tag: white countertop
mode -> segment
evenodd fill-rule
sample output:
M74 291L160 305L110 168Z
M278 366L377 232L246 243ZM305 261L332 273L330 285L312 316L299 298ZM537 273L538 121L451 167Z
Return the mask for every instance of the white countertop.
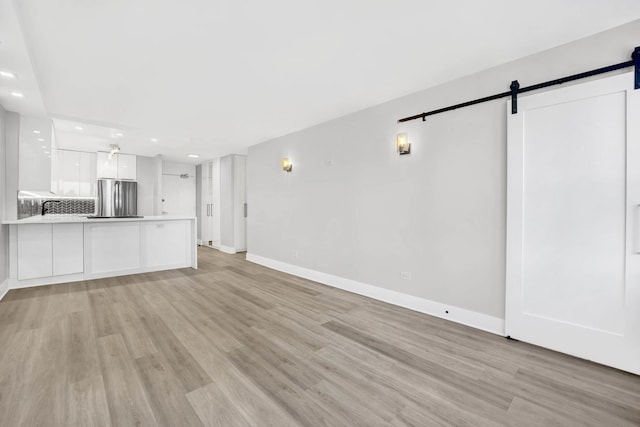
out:
M150 221L161 221L184 220L195 220L196 218L192 216L171 215L151 216L147 216L140 218L87 218L86 216L72 215L60 215L53 214L49 215L39 215L19 220L10 220L2 221L2 224L14 225L27 224L69 223L90 223L113 222L127 222Z

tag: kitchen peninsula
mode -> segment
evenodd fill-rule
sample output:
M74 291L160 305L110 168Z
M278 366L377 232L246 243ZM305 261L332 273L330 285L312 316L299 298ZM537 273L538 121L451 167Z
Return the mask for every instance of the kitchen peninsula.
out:
M197 269L196 218L186 216L151 216L136 218L92 218L68 215L45 215L16 220L2 221L10 226L10 244L9 285L10 289L132 274L189 267Z

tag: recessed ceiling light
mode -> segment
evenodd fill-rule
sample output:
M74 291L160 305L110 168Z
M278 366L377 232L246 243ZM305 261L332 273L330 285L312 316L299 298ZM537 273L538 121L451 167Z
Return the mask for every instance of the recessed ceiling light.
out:
M0 76L4 78L11 79L15 79L16 77L17 76L13 73L8 71L0 71Z
M155 143L159 141L158 140L157 138L151 138L150 141Z
M45 140L43 138L39 138L37 139L39 142L43 142Z
M11 92L11 94L13 97L20 98L24 98L24 94L23 94L19 92Z
M189 154L188 157L193 158L197 158L200 156L197 154Z
M38 130L34 130L33 133L35 134L39 134L42 133Z
M122 137L123 135L123 133L119 132L118 132L113 135L116 137Z
M75 126L75 129L79 131L81 131L84 129L80 126Z
M50 154L50 152L48 151L44 151L44 154Z
M41 148L45 149L48 148L46 145L42 145Z

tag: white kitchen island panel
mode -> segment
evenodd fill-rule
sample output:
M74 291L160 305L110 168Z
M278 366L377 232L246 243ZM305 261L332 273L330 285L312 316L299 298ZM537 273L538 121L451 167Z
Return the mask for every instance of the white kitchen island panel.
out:
M26 224L18 228L17 233L17 276L19 280L25 280L51 276L53 272L52 261L52 224Z
M191 247L188 237L191 233L189 221L174 221L170 223L145 223L141 225L142 254L144 258L144 263L146 267L168 266L172 268L190 267Z
M180 216L160 216L140 218L111 218L91 219L80 217L47 215L18 220L2 221L10 226L9 265L9 285L10 289L108 277L188 267L197 268L196 222L194 217Z
M83 224L68 223L52 224L52 245L53 275L55 276L79 273L83 273L84 263L83 247L84 241L84 235Z
M128 222L124 223L107 223L85 224L85 252L86 256L85 263L85 274L90 277L95 276L104 277L104 273L116 273L125 274L138 271L141 267L140 256L140 224L135 222Z

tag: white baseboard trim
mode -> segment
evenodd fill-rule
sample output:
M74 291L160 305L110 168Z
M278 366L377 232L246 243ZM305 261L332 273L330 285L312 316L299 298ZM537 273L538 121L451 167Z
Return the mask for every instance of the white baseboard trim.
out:
M9 290L9 280L7 279L0 284L0 302Z
M15 278L9 278L8 282L10 290L27 288L41 286L51 285L60 283L77 282L75 281L89 280L81 273L77 274L71 274L59 276L55 276L22 280L19 280Z
M235 248L234 247L224 246L225 245L220 245L219 250L222 252L229 254L236 254L237 252Z
M378 300L419 312L448 320L502 336L504 336L505 326L504 319L433 301L387 289L325 273L290 264L253 254L247 253L246 257L247 261L290 274Z

